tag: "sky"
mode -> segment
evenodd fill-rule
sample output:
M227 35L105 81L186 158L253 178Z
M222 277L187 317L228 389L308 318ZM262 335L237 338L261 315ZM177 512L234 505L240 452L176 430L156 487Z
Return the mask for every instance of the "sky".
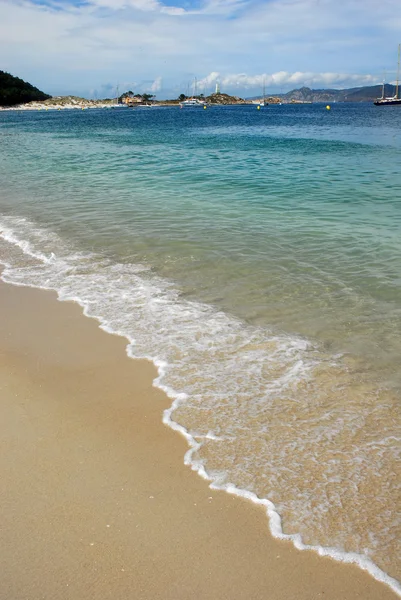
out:
M386 82L395 81L397 64L397 46L401 41L401 0L0 0L0 69L22 78L52 95L75 95L98 98L113 97L127 90L152 93L159 98L175 98L181 93L190 94L196 77L198 93L211 93L218 82L222 92L247 97L260 95L265 83L267 93L277 94L304 86L315 88L341 88L380 83L386 69Z

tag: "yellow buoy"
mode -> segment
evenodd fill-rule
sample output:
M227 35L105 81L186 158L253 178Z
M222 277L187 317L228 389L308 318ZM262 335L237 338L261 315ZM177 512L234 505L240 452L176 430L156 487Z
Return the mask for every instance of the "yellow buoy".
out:
M207 107L205 104L203 108L206 109Z
M332 109L331 108L330 105L327 105L326 108L328 110Z
M257 108L257 110L260 110L260 105L258 105Z

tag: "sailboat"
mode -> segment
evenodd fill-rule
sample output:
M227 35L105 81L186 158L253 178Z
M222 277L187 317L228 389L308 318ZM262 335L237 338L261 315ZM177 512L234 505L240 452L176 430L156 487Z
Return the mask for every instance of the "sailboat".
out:
M268 103L266 101L265 84L265 80L264 79L263 86L263 101L262 99L259 103L259 106L264 107L264 106L268 106Z
M382 97L375 100L373 105L380 106L385 106L396 105L401 106L401 99L398 94L399 90L400 67L401 44L398 45L398 56L397 75L395 93L394 97L384 97L385 91L385 84L383 80L382 93Z
M194 81L193 92L193 96L181 102L180 103L180 107L206 107L207 105L206 101L200 100L197 96L197 80L196 77Z

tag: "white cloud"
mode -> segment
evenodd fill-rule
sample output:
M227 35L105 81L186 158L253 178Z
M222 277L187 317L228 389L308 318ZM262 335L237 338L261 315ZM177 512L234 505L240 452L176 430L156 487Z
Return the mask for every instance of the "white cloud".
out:
M225 15L233 13L251 3L249 0L205 0L202 8L197 11L192 11L200 14L221 15Z
M162 13L174 16L178 16L186 14L199 15L226 15L234 12L248 4L250 0L204 0L203 4L198 8L193 9L189 8L185 9L177 6L167 6L158 0L87 0L92 5L101 8L108 8L114 10L120 10L128 8L132 8L142 11L158 11Z
M162 13L174 16L184 15L187 11L186 10L180 7L172 7L162 6L160 9Z
M175 15L185 13L184 9L177 7L167 7L157 0L87 0L92 5L101 8L108 8L114 10L120 10L130 8L136 9L142 11L160 11L169 14Z
M162 79L160 76L156 78L151 85L150 84L149 90L154 93L159 92L162 88Z
M198 82L200 87L212 88L218 81L222 88L233 89L261 89L264 84L266 87L281 86L326 86L343 87L347 85L363 86L364 85L373 85L379 82L377 75L360 75L356 74L325 72L327 73L299 72L290 73L285 71L281 71L271 74L266 74L248 75L244 73L223 75L217 72L213 72Z
M2 68L22 77L51 93L89 93L89 89L99 89L104 82L153 81L160 75L167 94L186 92L188 84L195 76L210 90L218 77L222 86L240 95L248 89L261 89L265 77L267 86L298 87L302 85L313 87L360 85L381 80L384 67L389 73L395 69L398 38L395 24L401 22L401 2L397 0L365 0L361 11L361 0L204 0L197 8L164 5L163 0L94 0L80 6L63 4L64 10L38 5L29 0L0 0L0 51L2 58Z

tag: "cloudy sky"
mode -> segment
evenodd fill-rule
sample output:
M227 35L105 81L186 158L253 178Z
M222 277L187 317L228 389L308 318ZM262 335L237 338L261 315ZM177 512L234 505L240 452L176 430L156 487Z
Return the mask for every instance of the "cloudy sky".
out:
M114 96L118 85L120 93L128 89L138 92L151 91L160 98L175 97L182 92L187 93L195 76L198 81L198 92L211 92L218 80L222 91L245 96L259 95L265 80L267 92L277 93L305 85L312 87L349 87L380 82L387 68L387 81L394 81L397 58L397 45L401 40L401 0L0 0L0 68L29 81L50 94L72 94L94 97Z

